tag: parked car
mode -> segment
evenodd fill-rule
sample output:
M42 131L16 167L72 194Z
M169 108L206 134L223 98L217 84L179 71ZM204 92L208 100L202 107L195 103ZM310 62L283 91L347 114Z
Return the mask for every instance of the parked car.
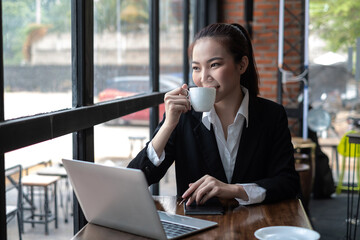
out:
M106 80L106 88L98 94L98 101L106 101L115 99L128 97L144 93L150 93L150 87L149 76L120 76ZM106 123L109 125L119 125L128 124L141 125L145 125L149 124L149 109L145 109L143 110L129 114L120 118L112 120ZM178 87L182 85L182 79L180 76L172 75L160 75L160 91L168 91ZM161 120L165 111L163 103L159 107L159 117Z

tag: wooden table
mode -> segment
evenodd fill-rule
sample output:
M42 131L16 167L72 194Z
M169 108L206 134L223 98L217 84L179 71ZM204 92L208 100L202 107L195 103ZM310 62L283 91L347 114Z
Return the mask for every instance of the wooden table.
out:
M312 227L301 203L300 200L292 199L273 204L264 204L248 206L238 206L236 201L228 202L225 203L227 209L224 215L199 215L195 217L216 222L220 225L216 227L190 236L183 239L202 239L206 240L211 239L255 239L254 232L258 229L263 227L284 225L289 226L297 226L312 229ZM89 223L73 237L72 240L85 240L105 239L109 240L122 239L146 239L146 238ZM154 196L156 206L158 210L184 215L183 207L176 204L180 201L176 197L164 196Z

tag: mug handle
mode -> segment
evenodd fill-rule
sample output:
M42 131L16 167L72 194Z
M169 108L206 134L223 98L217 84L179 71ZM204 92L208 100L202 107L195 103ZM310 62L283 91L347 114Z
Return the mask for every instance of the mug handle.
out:
M190 93L189 89L185 89L187 93L186 96L187 99L191 98L190 97Z

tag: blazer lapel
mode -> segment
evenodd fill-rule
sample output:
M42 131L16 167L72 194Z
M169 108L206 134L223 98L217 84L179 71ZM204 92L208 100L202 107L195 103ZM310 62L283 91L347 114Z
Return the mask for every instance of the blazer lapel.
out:
M201 119L201 112L199 117L197 112L193 112L193 114L198 120L193 130L196 138L202 153L204 161L210 175L214 177L223 182L227 182L226 174L225 173L220 157L215 136L212 125L210 131L202 124Z
M256 109L256 99L251 97L250 96L249 103L249 120L248 127L244 126L241 138L237 155L231 183L237 183L245 176L253 155L257 148L258 140L262 132L262 125L258 116L259 109Z

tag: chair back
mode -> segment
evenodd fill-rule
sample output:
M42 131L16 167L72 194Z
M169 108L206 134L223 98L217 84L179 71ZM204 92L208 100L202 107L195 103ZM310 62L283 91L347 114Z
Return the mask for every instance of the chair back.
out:
M22 195L22 186L21 182L22 176L22 167L20 164L9 168L5 169L6 184L6 192L8 192L14 189L16 189L17 193L17 206L20 210L21 205Z
M345 157L360 157L360 148L355 146L353 143L352 146L349 142L348 134L357 133L357 132L352 130L344 134L344 135L341 139L339 145L338 143L337 149L339 154Z

